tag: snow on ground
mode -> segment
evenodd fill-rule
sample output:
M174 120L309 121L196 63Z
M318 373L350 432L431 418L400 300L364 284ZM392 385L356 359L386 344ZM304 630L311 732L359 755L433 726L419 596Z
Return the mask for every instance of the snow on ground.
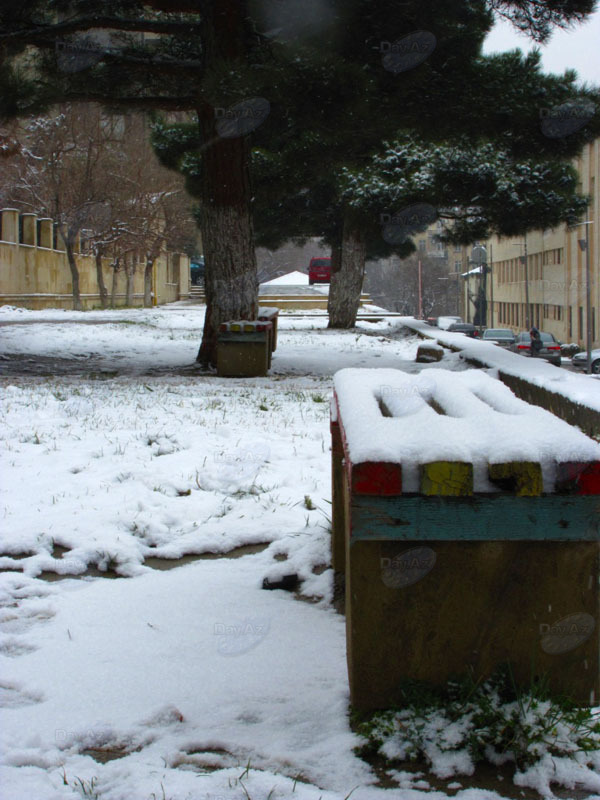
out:
M105 800L267 800L344 800L413 800L446 798L444 791L423 792L424 781L404 779L403 789L378 789L372 769L352 752L359 741L349 728L344 619L332 610L332 571L328 568L330 503L329 403L333 373L343 366L394 367L416 372L417 337L396 338L389 322L362 323L356 331L327 331L324 319L281 319L279 342L269 378L221 379L193 371L203 320L203 308L174 304L165 308L86 313L0 309L0 322L27 322L0 326L3 408L1 424L3 533L0 567L0 706L0 796L5 800L54 800L95 796ZM289 592L262 590L263 578L275 579L297 573L304 602ZM34 374L39 356L70 366L61 377ZM491 800L500 796L488 790L464 789L453 795L461 800ZM465 369L465 363L451 353L435 368ZM235 557L175 561L186 554L228 554Z
M309 286L309 281L308 274L298 271L294 271L284 275L263 283L262 285L271 286L271 285L278 286Z

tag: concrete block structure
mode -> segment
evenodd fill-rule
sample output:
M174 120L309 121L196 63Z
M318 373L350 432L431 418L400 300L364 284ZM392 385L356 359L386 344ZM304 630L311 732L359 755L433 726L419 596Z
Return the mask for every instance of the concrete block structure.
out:
M600 696L600 445L544 410L520 401L500 382L476 370L458 374L436 369L427 370L427 383L399 371L354 369L337 372L331 422L333 515L332 558L335 572L344 576L348 669L351 699L354 708L366 712L399 704L404 680L418 680L440 685L471 670L475 679L485 679L508 661L519 685L548 679L551 690L584 705L596 705Z
M271 322L240 320L222 323L219 330L217 346L217 374L221 377L259 377L266 376L271 362L273 335L273 326Z

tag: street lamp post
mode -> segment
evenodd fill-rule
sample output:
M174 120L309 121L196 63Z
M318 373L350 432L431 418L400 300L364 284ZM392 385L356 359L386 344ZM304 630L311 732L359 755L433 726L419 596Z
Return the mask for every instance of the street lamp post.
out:
M490 277L490 328L494 328L494 298L493 275L493 253L492 244L490 243L489 247L490 251L490 255L488 269Z
M525 301L526 305L525 322L526 330L530 330L531 326L530 314L529 293L528 263L527 239L525 234L524 236L524 266L525 288Z
M589 225L593 224L593 221L586 221L569 226L573 228L575 227L586 226L586 234L585 239L579 239L578 244L581 251L585 251L586 257L585 273L586 275L586 345L587 357L586 370L587 374L591 374L592 328L591 305L591 278L590 259L589 236Z
M487 251L485 246L481 245L476 245L472 248L471 257L471 263L477 265L479 269L479 285L477 295L477 304L480 333L482 333L483 329L487 322L487 299L486 294L487 260Z
M526 330L530 330L530 319L529 296L528 260L527 241L526 235L524 235L524 242L513 243L513 246L523 247L524 249L523 255L519 257L519 261L524 265L525 291L525 326Z

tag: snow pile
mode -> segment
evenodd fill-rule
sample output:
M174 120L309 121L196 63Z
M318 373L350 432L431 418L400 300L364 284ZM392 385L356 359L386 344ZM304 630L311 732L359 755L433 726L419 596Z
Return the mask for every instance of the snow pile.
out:
M487 464L526 461L540 463L545 477L545 491L553 491L553 467L556 462L600 460L600 445L549 412L521 401L502 383L479 370L469 370L459 374L442 369L431 368L417 376L394 370L374 370L344 369L335 374L334 383L341 418L352 463L373 461L399 463L410 470L411 466L437 461L460 461L474 464L475 491L495 491L486 478Z
M265 282L260 285L267 286L301 286L308 285L309 281L308 274L297 271L294 271Z

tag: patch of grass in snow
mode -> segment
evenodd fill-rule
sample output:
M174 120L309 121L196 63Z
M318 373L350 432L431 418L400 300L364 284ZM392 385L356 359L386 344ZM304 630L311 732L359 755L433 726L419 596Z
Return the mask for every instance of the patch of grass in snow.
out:
M98 780L96 776L92 777L90 781L76 777L71 780L67 779L66 771L63 770L63 785L68 786L84 798L91 798L94 800L99 800L100 795L97 789L97 782Z
M545 679L525 689L516 685L510 667L505 666L487 681L474 681L471 675L448 683L445 687L439 688L420 682L406 681L402 688L404 706L367 716L353 715L354 726L366 742L360 753L368 758L369 753L377 754L393 762L420 761L427 762L438 777L447 777L452 774L471 774L476 764L486 762L496 766L512 762L518 770L526 770L550 758L573 759L582 768L595 766L600 758L600 717L588 708L580 708L568 698L552 696Z
M30 443L38 445L42 444L44 440L40 436L37 431L32 432L34 433L24 434L19 440L20 443Z

